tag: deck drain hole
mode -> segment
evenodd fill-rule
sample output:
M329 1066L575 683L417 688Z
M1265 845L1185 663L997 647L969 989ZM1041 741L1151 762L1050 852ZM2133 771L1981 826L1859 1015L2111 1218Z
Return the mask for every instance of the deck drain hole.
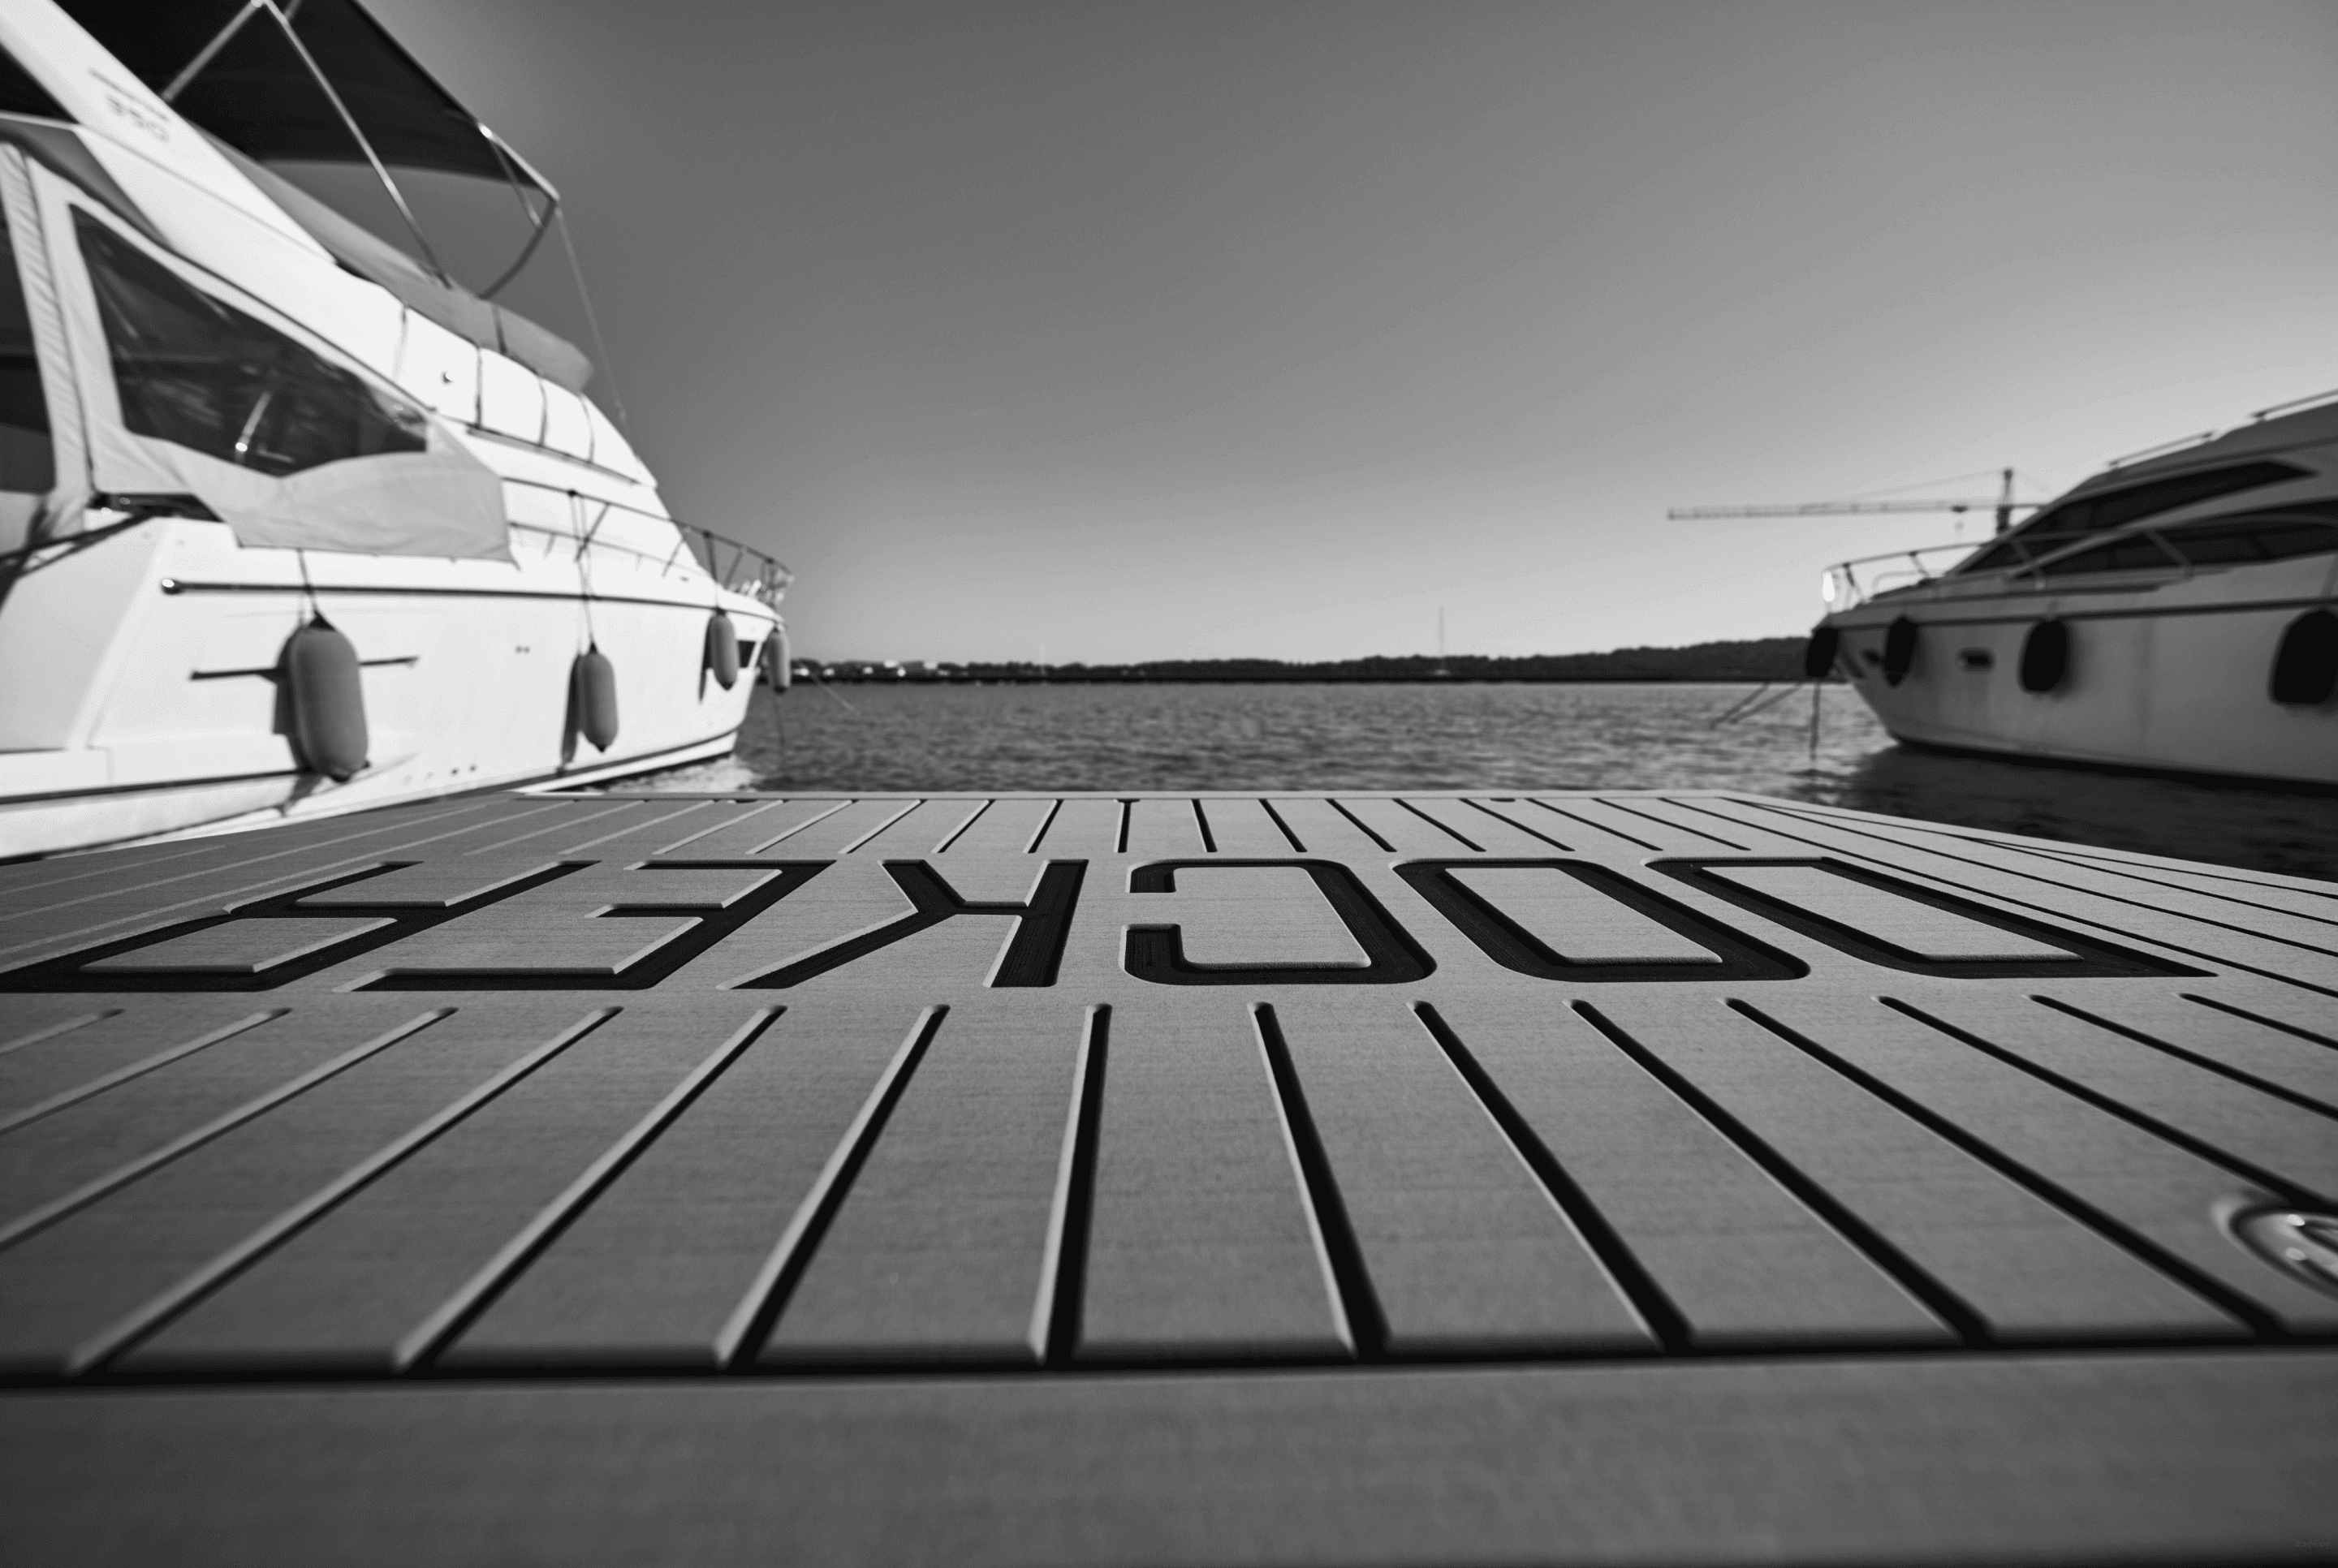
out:
M2324 1293L2338 1295L2338 1216L2288 1208L2274 1208L2242 1212L2229 1221L2233 1233L2248 1248L2275 1266Z

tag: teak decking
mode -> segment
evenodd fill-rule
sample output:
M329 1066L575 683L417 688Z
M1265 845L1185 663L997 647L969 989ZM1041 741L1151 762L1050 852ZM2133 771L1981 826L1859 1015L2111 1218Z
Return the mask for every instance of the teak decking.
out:
M2279 1213L2330 1211L2338 1188L2338 887L1738 796L1675 795L875 798L493 797L0 869L0 1400L10 1562L1449 1561L2293 1556L2338 1549L2338 1298L2313 1262L2283 1263Z

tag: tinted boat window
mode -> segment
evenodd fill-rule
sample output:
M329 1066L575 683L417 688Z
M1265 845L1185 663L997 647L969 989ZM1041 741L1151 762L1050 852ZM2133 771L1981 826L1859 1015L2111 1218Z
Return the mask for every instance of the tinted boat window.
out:
M2304 476L2306 470L2281 462L2261 461L2184 475L2100 493L2058 505L2038 516L1960 570L1975 573L2015 565L2081 535L2119 526L2159 513L2243 490Z
M2170 546L2196 566L2253 564L2338 551L2338 503L2323 503L2271 512L2192 524L2171 530L2163 535Z
M2048 576L2176 566L2178 563L2147 537L2135 536L2097 546L2039 567L2040 574Z
M97 297L126 428L270 475L283 475L348 458L425 449L425 416L261 322L191 288L168 269L84 213L76 213L76 229Z
M0 491L43 495L54 485L54 467L48 416L24 291L14 251L4 225L0 225Z

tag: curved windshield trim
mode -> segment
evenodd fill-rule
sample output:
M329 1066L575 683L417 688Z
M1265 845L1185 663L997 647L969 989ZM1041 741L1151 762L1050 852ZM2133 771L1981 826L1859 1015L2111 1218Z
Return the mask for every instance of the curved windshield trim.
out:
M2313 471L2291 463L2262 459L2162 476L2069 497L2043 511L1955 568L1955 574L1973 574L1996 570L2033 568L2064 553L2068 545L2093 539L2147 518L2248 489L2311 476Z

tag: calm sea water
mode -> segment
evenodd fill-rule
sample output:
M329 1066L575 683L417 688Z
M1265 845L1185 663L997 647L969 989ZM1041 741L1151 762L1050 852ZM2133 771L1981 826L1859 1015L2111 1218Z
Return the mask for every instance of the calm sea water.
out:
M805 791L1156 790L1729 789L2075 842L2338 880L2338 797L2176 781L1920 753L1895 746L1852 692L1832 688L1823 697L1814 759L1808 692L1731 723L1714 722L1754 690L1743 684L1429 685L801 685L778 698L760 690L733 759L660 777L650 786L675 789L756 788Z

